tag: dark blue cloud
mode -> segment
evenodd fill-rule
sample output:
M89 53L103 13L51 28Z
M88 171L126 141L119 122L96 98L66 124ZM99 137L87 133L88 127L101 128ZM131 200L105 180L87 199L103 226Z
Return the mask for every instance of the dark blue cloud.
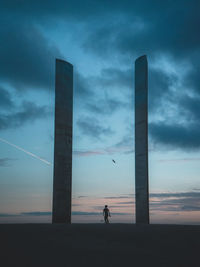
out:
M46 89L53 88L55 57L62 57L60 52L44 35L40 29L46 30L59 21L70 22L71 28L67 29L73 34L73 25L78 24L84 25L84 39L80 39L79 45L84 51L111 62L116 58L124 64L133 62L136 57L142 54L147 54L150 62L156 62L157 58L162 55L169 58L175 63L190 66L190 69L182 79L182 99L173 92L170 87L176 87L177 77L173 74L168 74L160 68L154 70L150 65L149 74L149 101L150 113L161 113L169 108L170 104L176 104L176 109L180 110L179 115L183 119L197 121L200 115L199 105L200 89L200 80L199 76L200 66L200 40L199 29L200 19L199 12L200 2L196 0L188 1L184 0L172 1L135 1L127 0L114 2L105 0L99 1L63 1L57 2L52 0L48 1L30 0L17 2L13 0L3 2L1 6L1 20L0 33L1 37L0 62L0 81L5 82L18 90L39 89ZM190 149L199 148L199 136L198 123L194 122L190 125L170 124L153 122L150 126L150 135L155 142L175 148ZM112 65L103 69L99 76L95 77L95 82L99 84L104 88L123 88L127 98L130 92L134 85L133 70L130 64L126 70L119 69ZM100 113L104 116L125 107L128 101L108 98L98 102L92 101L86 103L87 110L96 114ZM97 93L90 85L90 79L75 73L75 95L80 98L91 98ZM78 122L82 133L98 137L103 134L111 134L111 129L103 127L96 123L94 127L82 120ZM1 128L8 128L6 119L10 119L12 128L22 124L20 111L13 113L13 118L9 115L1 115L0 122ZM8 92L2 90L2 106L9 108L14 104ZM187 92L192 92L197 95L193 97ZM28 121L25 115L24 121ZM176 91L178 95L179 86Z
M11 112L13 113L4 114L0 113L0 130L6 130L12 128L16 128L21 126L27 123L28 122L34 122L36 119L43 118L50 116L52 113L52 111L46 106L39 106L34 103L26 101L24 101L18 110Z
M92 28L83 46L89 51L92 51L102 56L103 51L108 51L111 56L110 52L115 50L119 52L123 55L130 55L153 54L154 56L162 52L172 54L176 57L183 57L188 56L188 52L192 52L199 49L200 38L198 32L198 26L200 23L199 12L198 12L200 5L199 1L194 0L190 2L186 1L171 1L167 2L151 1L129 1L121 3L117 1L116 7L113 7L110 20L102 20L101 23L97 23L96 30ZM121 9L119 14L119 8Z
M112 135L113 133L113 131L109 128L111 127L106 127L101 124L98 120L92 117L82 117L84 118L80 118L77 122L77 124L82 134L89 137L93 137L95 139L101 139L102 136Z
M24 24L16 22L5 21L1 25L0 30L1 40L0 59L1 57L0 66L0 81L9 83L10 85L19 90L31 88L36 89L50 89L53 83L54 79L54 72L55 58L60 56L60 53L57 48L53 47L45 37L41 33L37 26L30 23Z
M83 99L91 100L92 97L93 99L94 93L91 88L90 84L90 80L82 75L76 70L75 69L74 76L74 90L75 100L76 98L81 101Z
M105 115L109 116L116 111L117 111L122 108L126 108L130 106L126 103L117 99L107 99L100 100L95 103L96 102L90 103L88 103L85 108L93 113L97 113L96 114L105 116Z
M8 91L1 87L0 88L0 107L4 109L11 109L14 105L14 103L10 94Z
M187 95L184 97L180 97L182 98L178 99L178 103L181 110L185 115L185 116L188 120L189 121L194 122L198 124L199 123L200 107L200 95L195 97L192 97Z
M10 166L10 162L14 159L8 158L0 158L0 167L6 167Z
M198 122L198 124L194 123L186 125L176 124L169 124L161 122L157 123L151 123L149 127L149 132L153 142L156 144L158 144L166 146L174 150L178 148L185 150L199 150L200 146L200 126Z

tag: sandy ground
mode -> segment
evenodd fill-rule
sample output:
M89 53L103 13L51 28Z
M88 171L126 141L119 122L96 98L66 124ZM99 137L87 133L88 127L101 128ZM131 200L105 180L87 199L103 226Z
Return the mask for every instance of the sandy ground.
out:
M135 266L139 267L148 266L157 266L161 267L166 266L182 267L187 266L187 267L200 266L200 226L161 225L112 224L108 225L100 224L74 224L70 225L32 224L5 224L0 226L0 260L0 266L4 267L11 266L24 267L35 266L49 267L53 266L58 267L67 266L65 267L82 266Z

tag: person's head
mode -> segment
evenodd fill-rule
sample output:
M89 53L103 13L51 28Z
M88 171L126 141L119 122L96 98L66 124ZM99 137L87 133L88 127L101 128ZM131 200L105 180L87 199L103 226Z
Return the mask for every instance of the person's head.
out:
M105 209L106 208L109 206L105 205Z

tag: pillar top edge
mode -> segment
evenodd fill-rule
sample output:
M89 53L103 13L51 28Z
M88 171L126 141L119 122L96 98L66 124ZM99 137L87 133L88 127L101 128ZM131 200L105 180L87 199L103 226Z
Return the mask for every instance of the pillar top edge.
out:
M56 58L56 62L62 62L68 64L73 67L73 65L67 61L65 60Z
M139 57L135 60L135 63L139 61L143 60L147 61L147 55L143 55Z

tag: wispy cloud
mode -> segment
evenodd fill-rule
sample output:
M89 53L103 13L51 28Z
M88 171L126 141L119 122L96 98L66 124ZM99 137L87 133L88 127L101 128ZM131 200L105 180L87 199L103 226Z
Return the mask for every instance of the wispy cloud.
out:
M122 201L124 202L119 202L116 204L123 204L121 205L126 204L134 204L136 202L134 201Z
M82 151L75 150L74 152L73 150L73 154L76 156L84 157L98 155L102 155L106 153L103 151L97 151L93 150L95 151L90 150Z
M177 211L181 212L186 211L200 211L200 192L196 191L188 191L190 192L161 193L154 193L150 194L150 207L151 211L156 211L154 210L161 211Z
M118 216L122 216L126 222L126 216L124 215L135 217L135 199L134 195L108 196L100 198L85 196L81 196L73 197L72 211L72 215L79 217L80 223L82 217L84 221L87 217L88 222L91 220L88 218L97 218L102 217L102 213L104 205L108 204L111 214L115 217L116 223ZM189 212L200 212L200 191L196 190L197 191L177 192L158 192L150 194L150 216L167 216L167 213L170 219L176 214L183 216ZM22 212L17 214L13 213L0 213L0 217L4 218L9 217L30 217L28 216L41 218L40 217L44 216L47 218L52 215L51 211L31 211L29 212Z
M180 198L185 197L185 198L189 197L196 198L200 198L200 192L188 191L186 192L171 192L167 193L169 192L154 193L150 193L150 197L163 198Z
M124 199L128 198L132 198L129 196L115 196L117 197L113 196L107 196L109 197L104 197L104 199L123 199L126 198Z
M36 212L24 212L19 214L19 216L25 215L28 216L45 216L50 215L53 213L49 211L44 212L38 211L34 211Z
M116 145L108 147L107 147L103 149L99 150L98 149L90 150L74 150L73 153L75 156L86 157L90 156L107 155L112 155L120 153L125 153L123 154L132 153L135 151L132 148L131 150L129 146L114 146Z
M11 217L18 216L21 214L7 213L0 213L0 217Z
M43 212L39 211L36 211L32 212L24 212L16 214L12 213L0 213L0 217L8 217L25 216L51 216L52 214L53 213L49 211ZM94 212L90 211L92 212L82 211L72 211L72 215L85 215L87 216L102 215L102 212L98 211L100 212ZM129 213L113 212L112 211L112 215L118 215L131 214Z
M177 159L163 159L157 160L162 163L169 162L175 162L173 163L179 162L183 162L196 161L200 161L200 158L181 158Z

